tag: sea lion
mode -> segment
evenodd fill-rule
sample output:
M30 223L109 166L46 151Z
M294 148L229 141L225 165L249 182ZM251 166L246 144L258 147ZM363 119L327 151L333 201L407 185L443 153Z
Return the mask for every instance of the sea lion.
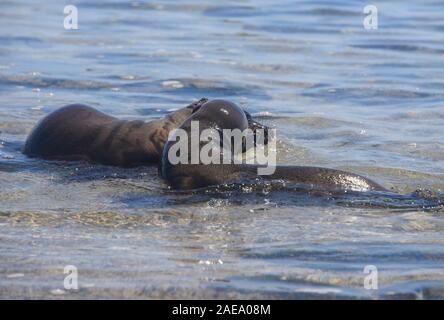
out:
M260 180L267 180L278 179L331 190L352 191L386 191L382 186L362 176L339 170L318 167L292 166L277 166L275 172L270 175L257 175L258 165L240 164L215 164L191 163L190 154L187 162L172 164L170 157L170 150L177 141L170 139L165 145L162 157L160 172L161 176L175 189L190 189L230 183L243 182L250 180L254 183ZM205 103L179 127L190 135L193 121L198 121L200 131L210 128L226 129L237 129L244 130L248 128L248 120L241 108L230 102L222 100L215 100ZM247 151L243 149L241 152Z
M168 114L165 118L148 122L140 120L129 121L121 120L103 113L91 107L80 104L73 104L58 109L41 120L28 137L22 152L31 157L38 157L51 160L84 160L97 163L124 167L159 163L164 145L168 137L169 132L177 127L194 112L200 108L209 99L203 98L188 106L172 113ZM261 124L254 121L247 112L244 116L249 118L249 124L251 128L264 128Z
M131 166L148 163L156 163L160 160L160 156L169 131L179 126L197 108L208 99L202 99L190 105L169 114L163 119L146 122L139 120L129 121L121 120L103 113L91 107L80 104L72 104L58 109L41 120L28 137L23 150L24 154L33 157L38 157L46 159L75 160L84 160L108 165L123 166Z

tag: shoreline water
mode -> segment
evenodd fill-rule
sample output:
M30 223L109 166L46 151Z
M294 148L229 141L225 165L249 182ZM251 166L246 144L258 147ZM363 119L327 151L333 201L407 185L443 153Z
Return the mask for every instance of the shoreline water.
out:
M156 166L125 169L78 162L48 161L26 158L20 151L28 133L39 119L65 104L83 103L122 119L157 119L203 96L231 100L277 131L277 163L283 165L313 165L340 169L367 176L394 192L407 195L421 189L424 196L442 195L444 189L443 78L442 4L430 0L419 3L385 2L379 5L379 29L371 31L362 28L362 7L349 0L328 4L322 1L247 2L239 4L227 0L213 5L202 1L152 3L134 7L131 1L79 2L79 30L63 30L63 6L54 0L38 4L29 0L0 3L0 97L0 208L0 298L42 298L67 299L90 298L332 298L373 298L442 299L444 272L444 220L441 206L426 208L409 204L409 199L344 197L279 189L279 184L262 188L216 188L198 192L175 192L158 177ZM71 264L77 267L80 291L64 290L64 267ZM364 289L365 266L377 266L379 290Z

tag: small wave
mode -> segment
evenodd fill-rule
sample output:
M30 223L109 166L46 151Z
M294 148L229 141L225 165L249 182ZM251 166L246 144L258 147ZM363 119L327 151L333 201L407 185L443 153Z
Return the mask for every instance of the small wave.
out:
M357 45L352 45L352 47L363 49L387 50L391 51L410 52L418 52L436 54L442 55L444 53L444 49L440 49L421 46L417 46L409 44L361 44Z
M61 79L45 77L39 77L32 75L0 75L0 84L9 85L18 85L31 87L56 88L81 89L96 89L111 88L115 87L115 84L102 82L85 80L83 81L79 81L67 79Z
M259 11L256 7L250 6L217 6L211 7L204 10L203 14L208 16L223 17L248 17L255 16L266 13Z
M160 85L164 87L166 91L172 90L183 93L188 93L194 96L202 96L225 97L230 96L237 97L242 96L259 97L263 99L269 100L270 98L263 89L258 86L251 85L239 84L232 82L207 79L189 78L177 78L173 79L167 79L160 82Z

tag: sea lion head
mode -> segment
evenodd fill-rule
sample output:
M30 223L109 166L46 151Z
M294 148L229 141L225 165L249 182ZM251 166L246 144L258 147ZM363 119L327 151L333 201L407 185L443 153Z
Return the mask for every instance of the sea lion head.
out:
M233 130L237 129L246 134L250 139L253 134L253 139L256 145L256 135L259 129L263 129L265 137L262 141L266 143L266 134L267 128L261 124L253 120L251 116L238 106L231 102L223 100L212 100L203 104L194 110L190 117L183 122L179 129L185 132L193 139L192 130L192 125L198 123L199 134L206 129L214 129L219 135L219 140L221 148L226 135L224 131L226 129ZM163 152L160 172L162 177L168 180L173 187L180 188L187 188L202 185L208 185L210 181L215 183L222 177L220 172L217 172L220 165L206 164L208 166L214 167L211 176L207 174L203 176L199 174L199 166L205 165L200 162L194 164L191 158L191 151L187 155L188 159L187 163L178 163L174 164L170 161L170 148L178 141L173 139L166 143ZM252 145L245 143L246 139L242 141L241 149L232 149L234 155L240 152L244 152ZM191 141L188 141L188 150L191 150ZM205 144L200 141L200 148ZM177 149L171 149L172 151Z
M203 104L199 108L194 111L191 117L187 120L191 121L195 120L207 122L208 124L213 125L219 127L223 129L235 129L237 128L242 130L247 129L249 125L247 117L245 111L235 104L231 102L224 100L216 99L207 102Z
M202 106L208 112L212 114L213 116L217 116L218 112L224 112L224 116L223 118L229 122L230 119L239 119L244 118L238 114L240 110L244 113L248 123L248 128L252 130L254 134L254 142L256 146L257 140L257 135L259 131L264 135L264 139L262 143L266 145L268 142L268 127L254 120L250 113L242 109L234 103L222 99L208 100L207 98L203 98L192 105L192 114L193 114L201 110ZM231 113L231 117L225 117L225 115L230 115L226 113Z

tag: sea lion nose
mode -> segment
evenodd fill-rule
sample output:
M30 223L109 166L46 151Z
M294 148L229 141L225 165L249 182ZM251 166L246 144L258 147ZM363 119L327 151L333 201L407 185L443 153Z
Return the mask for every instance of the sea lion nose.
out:
M258 135L261 134L263 134L264 138L264 145L267 145L268 143L269 134L268 133L269 128L266 126L256 121L252 120L251 120L250 124L250 128L253 130L255 138L255 143L256 143Z
M244 112L248 121L248 125L251 130L253 131L254 135L254 141L256 146L258 138L257 140L259 134L263 134L264 137L263 144L267 146L269 138L269 134L268 132L269 128L267 126L260 123L254 120L253 119L250 113L249 113L245 111Z

